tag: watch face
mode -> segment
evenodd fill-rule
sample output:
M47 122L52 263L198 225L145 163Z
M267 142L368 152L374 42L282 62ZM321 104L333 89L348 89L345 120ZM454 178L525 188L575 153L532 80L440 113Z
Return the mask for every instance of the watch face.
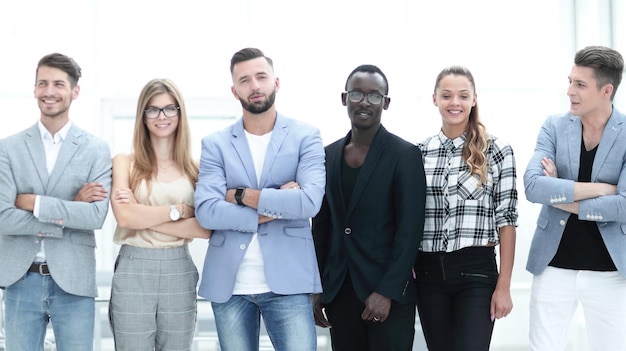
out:
M178 210L175 206L172 206L169 214L170 218L173 221L177 221L179 218L180 220L180 214Z

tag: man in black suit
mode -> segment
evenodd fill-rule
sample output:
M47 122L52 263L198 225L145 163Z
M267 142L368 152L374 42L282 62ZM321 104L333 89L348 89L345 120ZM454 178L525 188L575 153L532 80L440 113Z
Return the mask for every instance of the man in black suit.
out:
M415 312L415 290L412 269L423 233L426 184L421 154L416 146L388 132L381 124L381 114L389 105L387 78L377 66L363 65L353 70L348 77L345 90L341 95L343 105L347 107L351 128L347 135L326 147L326 194L320 211L313 221L313 233L322 280L323 294L313 296L316 325L330 328L333 350L411 350L414 336Z

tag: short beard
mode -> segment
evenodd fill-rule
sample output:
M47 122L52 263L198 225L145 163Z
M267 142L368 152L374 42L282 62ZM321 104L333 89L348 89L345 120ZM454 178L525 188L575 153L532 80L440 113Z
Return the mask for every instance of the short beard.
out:
M50 118L54 118L59 116L67 112L69 109L73 100L71 99L70 98L69 104L64 108L54 113L47 113L43 111L45 110L40 107L40 109L41 113L45 116Z
M276 93L274 89L271 94L260 104L249 103L240 98L239 100L241 104L243 109L253 114L261 114L269 110L273 105L275 101Z

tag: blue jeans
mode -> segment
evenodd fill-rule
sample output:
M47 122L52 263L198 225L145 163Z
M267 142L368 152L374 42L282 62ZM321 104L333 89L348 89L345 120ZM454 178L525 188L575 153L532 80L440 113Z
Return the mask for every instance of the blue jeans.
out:
M6 349L13 351L32 351L43 350L44 341L47 325L51 321L58 351L86 351L93 350L95 306L94 298L72 295L67 293L60 289L51 277L28 272L23 279L5 289L5 315Z
M212 303L221 350L226 351L259 351L260 317L262 315L266 329L276 351L315 351L317 346L316 332L309 294L279 295L269 292L264 294L246 295L234 295L225 303Z

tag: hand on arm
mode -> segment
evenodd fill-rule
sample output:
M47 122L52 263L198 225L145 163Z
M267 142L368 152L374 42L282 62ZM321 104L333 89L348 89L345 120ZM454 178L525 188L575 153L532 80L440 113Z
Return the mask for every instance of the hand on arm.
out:
M258 204L261 194L261 190L254 189L250 188L246 188L243 196L242 201L245 206L250 207L254 209L258 209ZM225 201L233 204L237 204L235 196L236 189L227 189L225 196ZM280 189L295 190L299 190L300 188L299 184L295 181L291 181L279 187ZM259 224L265 223L273 220L273 218L261 215L259 215Z
M36 195L32 194L18 194L15 201L15 206L20 209L23 210L32 212L34 210Z
M90 183L85 183L76 195L73 201L78 201L90 203L96 201L105 200L108 192L101 182L92 182ZM32 194L18 194L16 198L15 204L17 208L31 212L34 210L36 195Z
M577 201L608 195L615 195L617 192L617 185L605 183L579 182L574 182L574 203L552 205L555 207L571 213L578 214L578 205ZM556 178L558 178L557 170L553 160L545 157L541 161L544 175Z
M79 201L86 202L90 203L96 201L100 201L106 199L108 192L102 183L96 182L91 182L89 183L85 183L76 195L73 201Z
M196 238L203 239L209 239L213 231L201 227L195 218L186 218L175 222L168 222L151 227L150 229L166 234L186 239L192 239Z
M114 157L113 162L113 175L111 205L117 224L122 227L132 229L145 229L154 227L161 224L171 222L169 215L170 209L169 205L152 206L138 203L133 193L130 188L130 172L131 158L129 155L121 154ZM193 207L181 203L175 205L181 214L181 218L190 218L194 216L195 212Z

